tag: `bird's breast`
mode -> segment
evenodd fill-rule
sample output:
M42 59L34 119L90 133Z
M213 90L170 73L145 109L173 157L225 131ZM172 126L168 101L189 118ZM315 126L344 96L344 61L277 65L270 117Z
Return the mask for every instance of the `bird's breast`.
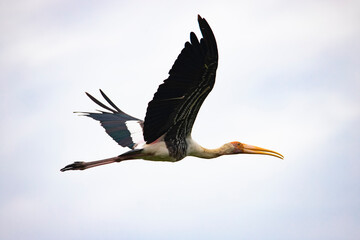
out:
M166 146L168 150L169 154L169 156L175 159L178 161L186 157L187 156L187 152L188 146L186 139L182 138L171 138L167 139L165 135L165 140Z
M144 145L142 159L146 160L155 161L163 161L174 162L178 161L177 159L171 156L169 151L164 141L159 141L161 142L157 142L149 144Z

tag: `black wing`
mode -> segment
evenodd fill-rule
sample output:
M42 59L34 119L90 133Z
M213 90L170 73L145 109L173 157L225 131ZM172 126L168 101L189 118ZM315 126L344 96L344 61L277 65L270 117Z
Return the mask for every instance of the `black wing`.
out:
M192 127L198 112L203 102L213 87L215 82L216 71L218 63L218 54L216 41L212 31L206 20L198 15L198 21L203 38L199 42L195 34L191 31L190 38L190 43L186 42L183 49L169 72L169 77L159 87L152 100L149 102L144 123L144 138L147 143L151 143L166 133L168 138L168 134L183 138L190 135Z
M143 121L127 114L120 110L100 89L101 94L104 98L114 109L111 108L102 103L98 100L88 93L86 93L88 97L92 100L97 104L105 109L109 110L111 112L100 111L99 113L83 112L85 115L99 121L104 128L107 133L120 145L124 147L128 147L133 149L140 143L144 142L142 130L143 126Z

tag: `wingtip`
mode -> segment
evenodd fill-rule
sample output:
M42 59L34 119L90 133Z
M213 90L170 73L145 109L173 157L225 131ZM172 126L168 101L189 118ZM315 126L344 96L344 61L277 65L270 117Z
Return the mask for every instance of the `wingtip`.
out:
M88 112L75 111L72 113L77 114L79 115L77 116L88 116L91 114Z

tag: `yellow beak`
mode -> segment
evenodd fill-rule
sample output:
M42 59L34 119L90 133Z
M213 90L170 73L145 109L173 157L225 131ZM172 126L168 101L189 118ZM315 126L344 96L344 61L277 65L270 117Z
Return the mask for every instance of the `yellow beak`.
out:
M243 146L243 153L252 154L262 154L269 155L283 159L284 159L284 156L279 153L272 150L270 150L254 146L246 144L242 144Z

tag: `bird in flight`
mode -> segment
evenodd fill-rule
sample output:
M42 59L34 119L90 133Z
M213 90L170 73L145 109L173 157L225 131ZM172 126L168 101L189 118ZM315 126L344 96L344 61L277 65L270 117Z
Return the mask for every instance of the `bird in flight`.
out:
M109 135L121 146L132 149L118 156L102 160L87 162L75 162L64 167L60 171L75 170L83 170L102 165L134 159L175 162L189 156L210 159L225 155L245 153L246 154L264 154L273 156L283 159L283 155L274 151L234 141L215 149L208 149L201 146L192 139L191 134L193 125L201 105L214 86L218 60L218 52L215 37L209 25L205 19L198 15L198 22L203 37L199 40L192 31L190 35L190 42L186 42L184 47L169 72L169 76L159 87L153 98L149 103L144 121L129 115L122 111L100 90L102 96L110 106L105 105L90 94L86 93L89 98L107 111L91 112L82 112L87 116L99 121Z

